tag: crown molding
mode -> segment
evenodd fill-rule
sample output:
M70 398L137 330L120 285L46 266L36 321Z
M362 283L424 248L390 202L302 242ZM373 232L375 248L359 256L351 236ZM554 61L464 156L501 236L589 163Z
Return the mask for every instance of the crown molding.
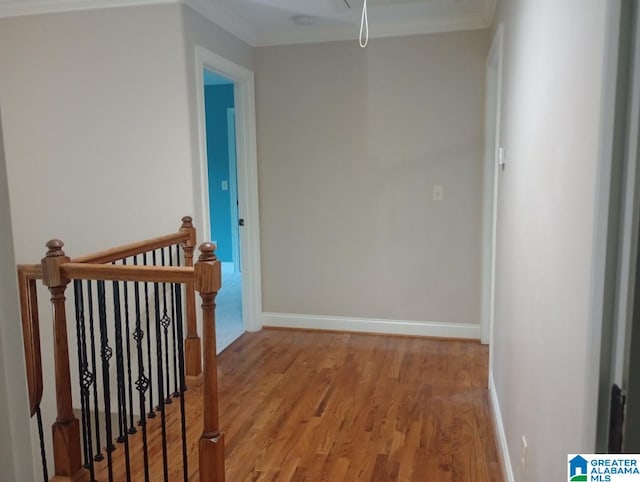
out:
M226 10L218 5L214 7L206 0L180 0L185 4L189 6L212 22L250 45L254 47L260 47L351 40L358 39L359 28L357 24L328 27L317 26L301 27L292 26L289 30L272 33L259 33L249 24L230 11ZM407 22L387 22L370 26L370 38L381 38L481 29L487 28L491 23L491 19L497 0L486 0L485 7L482 12L461 14L455 14L435 19L417 19ZM487 21L487 11L492 11Z
M28 1L24 0L0 0L0 18L42 14L61 12L65 12L111 8L122 7L173 3L177 3L178 0L32 0Z
M189 7L216 25L253 47L325 42L357 39L359 30L357 25L343 25L326 28L320 26L302 27L293 27L287 30L271 33L260 33L256 28L229 9L219 4L214 5L207 0L0 0L0 18L60 12L161 4L181 3ZM438 18L414 19L408 22L371 24L370 38L379 38L480 29L490 27L498 0L485 0L481 12L452 15Z
M219 27L253 47L259 46L259 38L255 33L255 28L234 13L219 5L214 6L206 0L174 0L188 6L201 15Z
M474 14L455 15L434 20L428 19L420 19L409 22L383 23L376 25L370 22L370 39L383 38L448 32L483 29L489 26L482 13L473 13ZM327 42L334 41L357 40L359 31L357 25L350 25L331 28L304 28L260 37L257 47Z

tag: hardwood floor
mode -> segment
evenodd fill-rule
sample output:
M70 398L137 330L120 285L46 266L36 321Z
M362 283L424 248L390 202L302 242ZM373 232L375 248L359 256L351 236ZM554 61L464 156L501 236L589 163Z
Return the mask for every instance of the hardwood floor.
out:
M487 348L474 342L366 335L276 330L264 330L257 333L246 333L219 355L221 425L225 433L227 481L331 481L502 482L502 477L492 428L487 389ZM191 439L197 442L201 407L198 389L187 391ZM189 449L190 479L197 480L197 452L194 445ZM176 477L182 473L179 442L170 456ZM176 412L179 404L174 403L167 412L172 430L180 430ZM161 480L161 466L156 468L160 448L156 442L151 481Z

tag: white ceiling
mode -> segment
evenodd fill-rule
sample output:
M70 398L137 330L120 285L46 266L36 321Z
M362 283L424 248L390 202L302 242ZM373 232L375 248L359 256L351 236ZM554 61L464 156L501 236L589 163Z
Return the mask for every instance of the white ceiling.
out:
M363 0L0 0L0 17L52 12L146 4L183 2L225 29L251 45L258 46L354 39L358 37ZM490 24L497 0L367 0L370 34L371 38L483 28ZM307 26L296 25L291 18L297 15L312 16L312 24Z

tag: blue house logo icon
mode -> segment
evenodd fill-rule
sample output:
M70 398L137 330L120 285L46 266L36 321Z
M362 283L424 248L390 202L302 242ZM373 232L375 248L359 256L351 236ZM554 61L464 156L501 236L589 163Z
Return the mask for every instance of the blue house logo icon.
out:
M588 461L580 455L577 455L569 461L569 470L570 482L587 481L587 473Z

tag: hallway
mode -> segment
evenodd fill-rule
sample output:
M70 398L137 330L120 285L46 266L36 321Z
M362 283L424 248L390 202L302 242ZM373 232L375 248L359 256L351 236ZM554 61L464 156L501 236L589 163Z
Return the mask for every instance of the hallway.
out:
M243 325L242 302L242 274L223 270L222 277L222 287L216 298L216 338L217 352L219 353L223 350L241 335L244 331Z
M417 338L275 330L266 330L256 333L246 333L219 356L221 425L225 433L227 480L316 481L359 481L502 482L502 477L494 436L488 400L487 381L488 349L476 342L438 340Z
M494 436L487 392L487 348L476 342L370 335L264 329L259 332L244 334L219 356L220 424L225 436L226 480L233 482L248 481L369 482L395 481L410 482L503 482ZM198 442L202 429L202 391L197 385L185 392L189 481L198 481ZM180 438L179 404L166 405L169 448L169 480L181 480L183 471ZM148 421L151 480L162 480L162 453L160 441L160 416ZM137 434L130 438L133 480L142 480L141 436ZM115 481L124 479L124 450L119 443L115 452ZM97 480L107 480L106 462L96 464Z

